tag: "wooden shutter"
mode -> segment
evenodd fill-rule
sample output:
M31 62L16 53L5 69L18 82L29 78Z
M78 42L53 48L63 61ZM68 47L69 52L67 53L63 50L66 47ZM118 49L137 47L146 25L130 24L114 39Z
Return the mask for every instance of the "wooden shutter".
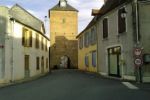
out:
M26 32L25 28L22 28L22 45L25 46L25 32Z
M125 15L123 18L122 14L125 13L125 8L121 8L123 9L119 9L118 14L118 32L120 33L124 33L126 30L126 24Z
M36 66L37 64L36 69L39 70L40 66L39 68L40 64L39 66L40 60L39 62L39 57L37 57L36 60Z
M29 39L29 44L31 48L32 46L32 31L30 31L29 36L30 36Z
M40 34L36 33L35 46L37 48L39 48L39 35Z
M25 66L24 64L25 67L25 70L28 71L29 71L29 55L25 55L24 62Z
M104 18L103 23L103 38L107 38L108 36L108 19L106 18Z

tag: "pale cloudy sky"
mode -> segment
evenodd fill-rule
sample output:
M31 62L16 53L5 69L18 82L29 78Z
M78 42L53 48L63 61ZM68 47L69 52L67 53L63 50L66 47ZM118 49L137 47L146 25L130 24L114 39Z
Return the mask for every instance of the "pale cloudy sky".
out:
M54 6L60 1L58 0L0 0L0 5L4 5L10 7L15 4L17 3L18 4L27 10L38 18L42 20L43 22L44 20L44 16L48 16L48 10ZM85 28L92 18L91 13L91 9L96 8L96 9L98 8L99 9L103 4L103 0L67 0L69 4L79 10L79 22L78 31L79 33ZM46 23L49 24L49 22ZM46 29L48 30L50 28ZM48 25L46 26L48 27Z

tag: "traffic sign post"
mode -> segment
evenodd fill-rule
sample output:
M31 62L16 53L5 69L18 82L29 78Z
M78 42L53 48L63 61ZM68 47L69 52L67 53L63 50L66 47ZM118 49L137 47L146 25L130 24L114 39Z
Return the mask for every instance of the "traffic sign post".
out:
M143 55L142 54L143 50L140 48L134 48L134 56L138 57Z
M138 82L142 82L142 67L141 67L143 64L143 49L136 47L138 48L134 48L133 55L134 53L134 62L135 66L136 78L137 83Z
M140 67L142 66L143 62L142 58L136 58L134 61L135 66Z

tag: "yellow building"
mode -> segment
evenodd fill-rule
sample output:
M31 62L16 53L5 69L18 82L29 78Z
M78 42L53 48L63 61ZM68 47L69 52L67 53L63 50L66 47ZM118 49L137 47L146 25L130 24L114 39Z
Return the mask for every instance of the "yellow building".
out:
M77 50L78 52L77 46L77 42L76 38L78 31L78 10L77 10L68 4L66 0L60 0L58 4L49 10L50 24L50 36L51 40L50 53L50 67L52 68L56 67L69 68L77 68Z
M96 35L96 31L95 18L93 18L93 19L83 31L77 36L78 40L78 66L79 70L81 70L93 72L97 72L97 48Z

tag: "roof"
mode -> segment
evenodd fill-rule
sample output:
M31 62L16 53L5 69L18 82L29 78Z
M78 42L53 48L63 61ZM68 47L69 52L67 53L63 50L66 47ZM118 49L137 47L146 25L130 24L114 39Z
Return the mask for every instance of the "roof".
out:
M80 37L83 33L94 25L95 25L96 21L96 18L98 17L94 17L86 27L81 33L76 36L76 38Z
M27 11L19 5L17 4L15 4L9 11L9 13L12 19L13 19L20 23L33 29L41 34L48 39L45 35L46 34L42 34L45 33L44 23L40 20Z
M68 4L67 3L66 7L61 7L59 2L57 5L50 9L50 11L74 11L78 12L79 11L70 5Z
M107 0L106 2L99 11L99 16L101 16L105 14L119 6L125 3L132 2L132 0Z
M131 0L107 0L100 10L99 11L98 13L97 10L93 10L92 13L93 15L97 14L96 15L98 14L98 16L95 16L83 31L78 35L77 34L77 38L92 26L96 23L97 18L102 17L100 16L104 15L110 11L123 4L129 2L133 1Z

